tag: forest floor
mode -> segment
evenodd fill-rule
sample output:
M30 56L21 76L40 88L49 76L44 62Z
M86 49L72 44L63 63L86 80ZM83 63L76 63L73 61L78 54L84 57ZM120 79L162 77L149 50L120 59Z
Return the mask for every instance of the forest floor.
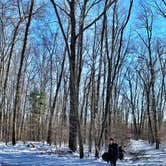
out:
M54 146L49 146L43 143L31 142L33 143L27 143L23 144L22 142L18 142L17 145L13 146L9 143L8 145L3 144L5 143L0 143L0 165L3 166L79 166L106 166L110 165L101 160L103 159L95 159L92 154L92 156L89 156L88 153L85 153L86 157L83 159L79 159L79 157L78 153L72 154L68 149L64 147L62 148L58 148ZM166 166L166 144L162 144L160 149L156 150L154 146L151 146L146 142L142 140L134 141L136 140L131 140L127 146L125 150L125 158L123 161L119 161L117 162L117 166Z

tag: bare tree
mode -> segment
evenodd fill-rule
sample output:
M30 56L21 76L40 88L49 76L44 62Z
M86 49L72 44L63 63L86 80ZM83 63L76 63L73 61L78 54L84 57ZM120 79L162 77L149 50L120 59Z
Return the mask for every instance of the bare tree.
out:
M77 3L73 0L71 1L67 1L67 3L69 7L69 14L65 12L69 17L70 23L71 24L70 31L71 36L70 41L70 45L69 45L60 16L57 9L57 5L55 1L51 0L52 5L53 4L60 28L61 28L62 34L66 45L67 51L69 58L70 78L69 84L70 90L70 105L69 126L69 148L74 151L76 151L77 143L76 144L77 132L78 132L79 137L80 157L81 159L83 156L83 147L82 142L81 129L79 120L78 107L78 100L79 84L81 76L82 67L82 54L80 54L82 49L82 47L80 44L82 44L83 32L90 27L102 17L106 10L108 10L110 7L114 2L115 1L110 1L104 8L102 13L91 22L88 25L84 26L84 20L87 13L85 12L87 3L89 1L85 0L84 1L82 6L81 15L80 29L77 35L76 28L76 7ZM78 74L76 73L77 69L76 62L76 47L77 39L79 36L79 52L80 57L78 59L78 65L80 66L78 70ZM94 6L95 2L94 2L90 8Z
M12 144L15 145L16 143L16 119L18 110L18 106L20 94L20 84L22 71L24 59L25 57L25 52L27 44L27 41L28 33L31 21L33 8L34 4L34 0L31 0L31 2L29 12L28 20L25 31L23 45L22 49L20 62L19 67L19 69L17 77L16 92L14 105L13 116L13 125L12 123L13 128L12 139Z
M143 11L141 18L142 25L146 33L146 35L144 38L139 32L138 34L142 41L145 47L147 52L144 53L147 54L147 57L143 57L142 55L142 59L146 59L145 60L147 71L147 78L145 79L139 74L144 83L146 91L147 101L148 118L149 120L150 137L152 144L155 140L156 145L156 149L160 148L159 147L159 134L158 127L157 108L157 102L155 86L156 84L156 78L157 72L155 68L157 60L157 58L153 52L154 51L153 46L154 48L153 41L153 16L154 18L152 11L149 9L144 5L142 5ZM151 117L150 112L152 112L152 116Z
M49 121L48 134L47 141L50 145L52 141L51 142L52 130L52 124L54 112L55 108L58 95L58 94L60 87L63 74L65 62L66 56L66 49L65 49L63 54L63 58L61 66L62 66L59 78L57 84L55 95L53 101L53 103L50 110L50 116Z
M108 49L108 45L107 30L106 33L106 51L108 66L107 79L106 98L105 108L102 121L102 126L98 141L98 149L100 149L100 147L104 131L106 128L108 115L110 110L110 101L113 87L115 79L119 72L120 67L122 62L121 61L121 54L123 42L122 43L123 39L124 31L129 20L131 13L132 6L133 4L133 0L131 0L127 16L123 22L120 28L120 30L118 33L117 31L116 27L115 29L117 18L116 19L117 13L117 2L115 2L113 11L112 26L112 40L111 47L111 51L110 53ZM113 58L115 54L115 52L117 56L115 62L113 62ZM117 46L117 42L116 42L119 38L119 45ZM98 157L98 153L96 153L97 158ZM118 27L121 25L117 25ZM113 65L114 63L114 67ZM117 48L117 51L116 49Z

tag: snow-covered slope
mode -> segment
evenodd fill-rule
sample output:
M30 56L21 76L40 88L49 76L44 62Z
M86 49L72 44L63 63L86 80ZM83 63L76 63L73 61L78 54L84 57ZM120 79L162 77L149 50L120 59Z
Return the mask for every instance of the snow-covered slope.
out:
M158 165L162 165L166 166L166 146L163 144L159 150L156 150L154 144L153 146L149 145L149 143L145 141L141 140L135 141L136 140L131 140L128 145L126 149L126 160L133 164L135 163L139 163L151 165L157 166Z

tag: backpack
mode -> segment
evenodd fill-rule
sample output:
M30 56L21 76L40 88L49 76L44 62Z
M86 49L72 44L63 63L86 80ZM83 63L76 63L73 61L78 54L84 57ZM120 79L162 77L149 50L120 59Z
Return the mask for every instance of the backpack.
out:
M103 160L108 162L111 161L111 157L109 153L107 152L106 152L102 154L102 158Z

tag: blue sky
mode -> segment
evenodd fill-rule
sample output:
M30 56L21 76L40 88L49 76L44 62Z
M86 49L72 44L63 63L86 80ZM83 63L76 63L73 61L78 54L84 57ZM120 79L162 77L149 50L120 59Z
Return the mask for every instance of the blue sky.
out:
M138 17L141 13L142 9L141 8L141 3L144 2L142 3L147 3L149 8L150 7L153 11L154 16L153 33L154 37L162 37L166 35L166 19L160 16L157 12L157 11L153 5L153 0L144 0L146 1L138 0L134 0L132 14L130 20L130 27L131 27L135 30L139 28L138 25L139 22ZM123 2L127 2L126 4L130 3L129 2L129 0L123 0ZM158 0L159 3L160 0Z

